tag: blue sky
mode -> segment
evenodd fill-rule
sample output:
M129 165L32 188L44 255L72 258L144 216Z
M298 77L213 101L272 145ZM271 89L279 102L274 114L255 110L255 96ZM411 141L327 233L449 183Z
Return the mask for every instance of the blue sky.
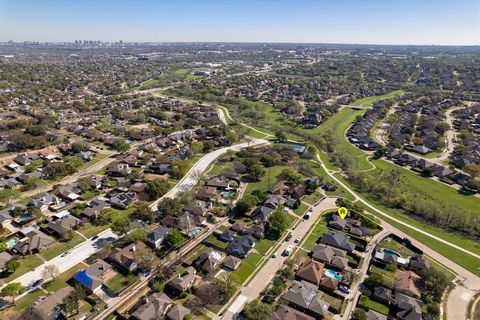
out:
M480 44L480 0L270 0L223 0L173 0L167 1L137 0L0 0L0 41L14 40L51 41L72 41L76 39L111 41L213 41L351 43L384 44Z

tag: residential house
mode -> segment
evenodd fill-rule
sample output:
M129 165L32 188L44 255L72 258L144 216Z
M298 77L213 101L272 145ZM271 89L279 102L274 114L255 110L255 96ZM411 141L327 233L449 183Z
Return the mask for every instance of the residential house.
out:
M224 255L222 253L212 249L209 250L201 254L196 260L194 264L197 270L201 270L205 273L209 273L217 269Z
M197 200L193 200L189 205L184 206L183 211L197 216L204 216L212 207L212 203L201 200L195 199Z
M79 270L74 276L73 278L89 292L94 294L101 290L103 284L104 285L112 278L117 274L113 269L111 265L100 259L96 259L88 268Z
M65 238L71 230L75 230L81 226L83 224L81 220L72 215L69 214L64 216L63 217L52 221L48 223L48 228L60 237Z
M380 287L375 287L372 296L372 298L375 300L385 304L388 305L392 302L393 298L393 295L392 290L389 289L384 287L378 286Z
M422 310L423 304L421 301L409 296L400 293L396 293L395 296L395 302L394 300L395 309L394 313L396 317L401 320L422 320Z
M227 229L219 235L219 239L226 242L230 242L234 240L234 239L237 235L238 234L234 231L230 229Z
M226 257L223 262L223 267L227 269L228 270L233 271L237 269L240 265L242 260L234 256L230 256L230 255Z
M51 245L55 240L39 230L32 227L27 228L23 229L19 232L25 236L18 240L13 250L13 251L24 255L28 254L37 253Z
M30 199L30 203L42 211L47 209L50 207L59 207L62 203L62 202L59 198L54 195L50 194L44 194L46 195L38 196L40 197Z
M415 273L411 271L406 271L398 269L395 272L394 277L395 281L394 282L394 288L396 293L400 293L416 298L420 298L421 294L418 284L422 278Z
M163 226L159 226L154 229L148 233L147 238L147 244L148 244L155 248L159 248L163 242L166 238L168 234L171 234L171 229L167 228Z
M187 308L179 304L176 304L167 314L165 319L168 320L184 320L187 315L191 314L190 310Z
M124 163L113 163L108 169L108 174L112 176L117 176L124 177L130 174L131 173L131 169L129 165Z
M31 315L33 319L43 320L47 320L58 319L62 312L63 299L73 293L75 289L69 286L67 286L56 291L46 296L43 296L36 300L33 305L29 309L27 314Z
M237 237L230 242L227 248L227 252L240 258L245 258L253 247L254 247L257 240L253 237L249 235L244 235Z
M269 320L315 320L315 318L283 304L280 304L275 311L268 319Z
M126 193L121 193L113 195L110 199L110 202L112 206L122 209L127 209L128 205L135 201L137 198L137 194L134 192L124 192Z
M312 258L318 261L323 262L326 264L334 266L342 269L348 266L347 252L343 250L323 244L319 244L312 249Z
M339 281L333 278L326 275L325 275L321 281L319 287L324 291L329 292L333 292L338 289L338 287Z
M324 234L320 240L321 243L338 248L339 248L348 252L352 252L355 248L355 244L351 243L350 240L350 236L346 235L345 233L334 231L329 231L324 233Z
M229 179L223 176L217 176L212 178L206 182L206 186L211 187L215 187L213 188L224 190L229 189L230 185L230 183Z
M367 315L367 320L386 320L388 319L386 315L380 313L372 310L373 309L369 309Z
M164 293L153 293L146 298L146 302L138 308L132 313L131 318L135 320L155 320L162 319L167 313L173 304L173 301Z
M296 277L301 280L304 280L317 285L318 286L323 276L323 270L324 266L323 264L318 262L311 259L307 259L309 260L304 261L298 270L296 274Z
M316 317L325 317L330 315L329 308L329 304L322 300L322 292L318 290L316 285L303 281L299 282L295 281L290 289L282 296L282 300L286 302L289 305L294 307L299 310L303 311Z
M215 201L215 200L217 196L216 188L214 187L204 186L197 191L196 196L197 199L212 202L210 201Z
M187 290L188 289L193 287L200 278L200 277L196 275L196 270L192 267L188 267L182 275L178 275L171 280L167 283L167 287L175 294L179 294Z
M141 242L136 242L138 243L133 243L123 248L114 248L109 256L109 260L119 267L128 272L132 272L136 270L138 266L136 257L135 255L137 251L145 249L146 247L145 243Z

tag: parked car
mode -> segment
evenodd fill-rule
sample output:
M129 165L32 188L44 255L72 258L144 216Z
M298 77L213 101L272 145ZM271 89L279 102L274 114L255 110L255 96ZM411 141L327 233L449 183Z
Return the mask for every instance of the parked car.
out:
M350 289L346 286L342 284L340 284L339 287L339 289L343 292L348 294L349 292L350 294Z
M292 237L291 233L289 233L286 238L285 241L289 241Z
M294 241L295 243L299 243L301 239L301 237L297 237Z
M309 211L305 214L304 219L307 220L311 217L312 212L310 211Z
M293 245L289 245L285 250L283 254L286 256L289 256L292 252L294 247Z

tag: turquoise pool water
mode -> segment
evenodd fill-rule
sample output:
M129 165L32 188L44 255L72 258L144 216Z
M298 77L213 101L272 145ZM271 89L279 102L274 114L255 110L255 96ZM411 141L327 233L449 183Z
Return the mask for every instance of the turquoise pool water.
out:
M226 191L222 193L222 197L226 199L231 199L235 196L235 192L233 191Z
M24 222L29 221L32 217L32 215L28 214L26 215L22 215L18 217L18 219L20 222Z
M7 249L11 249L11 248L15 247L15 246L17 242L15 238L12 238L7 241L6 242Z
M197 235L202 232L203 228L199 227L195 227L191 229L188 233L188 235L192 237Z
M387 249L383 249L383 251L384 253L389 255L398 257L399 259L401 256L401 255L394 251Z
M337 272L333 270L329 269L325 269L325 275L338 281L340 281L342 280L342 276Z

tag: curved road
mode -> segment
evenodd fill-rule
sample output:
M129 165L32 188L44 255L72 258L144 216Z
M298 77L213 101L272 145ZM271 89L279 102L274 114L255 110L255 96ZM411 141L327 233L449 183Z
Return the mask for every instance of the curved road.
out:
M476 275L443 256L417 240L413 240L414 245L418 247L435 260L454 272L459 276L461 283L454 288L448 296L447 304L448 320L462 320L467 319L469 301L480 291L480 278ZM475 257L479 259L479 268L480 266L480 255L477 254L429 233L392 216L378 209L370 204L358 195L349 187L334 175L335 171L328 169L322 161L318 152L316 156L318 162L328 175L335 181L353 195L355 199L382 216L442 243L455 249ZM382 225L386 230L390 230L399 236L412 238L403 232L382 220ZM233 120L230 116L227 109L223 107L228 118ZM267 135L266 133L256 129L256 130Z

